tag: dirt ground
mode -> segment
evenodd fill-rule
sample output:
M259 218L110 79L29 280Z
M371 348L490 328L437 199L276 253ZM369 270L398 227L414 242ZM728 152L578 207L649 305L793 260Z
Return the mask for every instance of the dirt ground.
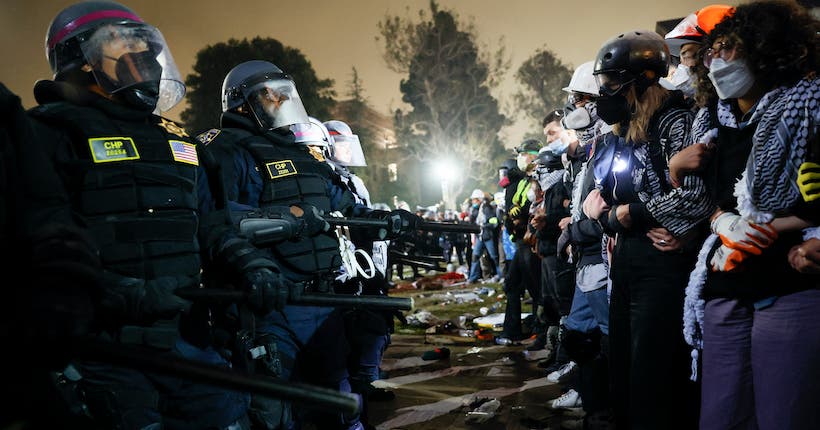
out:
M544 370L537 367L537 361L547 356L547 351L528 352L525 348L532 340L513 346L496 345L492 339L481 340L460 335L458 323L470 328L471 316L481 316L479 309L498 302L502 313L504 303L503 292L498 284L484 284L474 285L457 284L442 286L441 290L407 290L390 294L415 298L417 310L426 310L445 322L438 324L438 329L428 328L425 334L422 329L399 325L381 365L387 377L378 381L374 385L395 392L395 400L371 402L368 414L370 424L381 430L395 429L410 430L435 429L553 429L568 428L583 413L579 410L553 410L547 407L549 401L561 395L563 387L546 381ZM495 293L480 294L482 302L456 303L453 298L483 287L494 289ZM421 359L423 354L438 347L450 349L450 357L431 360ZM479 407L494 409L488 399L496 399L501 405L492 413L470 412ZM459 321L460 314L468 316Z

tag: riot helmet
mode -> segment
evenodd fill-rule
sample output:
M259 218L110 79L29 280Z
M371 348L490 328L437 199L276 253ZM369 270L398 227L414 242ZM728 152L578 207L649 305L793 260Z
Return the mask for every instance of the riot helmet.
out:
M510 158L504 160L498 170L499 178L498 186L505 188L510 182L509 176L512 169L517 169L517 162L515 158Z
M105 1L92 1L74 4L62 10L51 22L46 37L46 55L56 80L72 81L86 76L85 72L90 72L100 87L115 99L140 109L166 111L178 104L185 94L185 86L164 38L158 29L146 23L132 10L115 2Z
M367 166L365 158L358 136L354 134L348 124L339 120L329 120L324 123L331 137L331 152L331 160L345 167L363 167Z
M331 138L327 129L321 121L313 117L308 117L309 123L299 123L291 125L290 128L294 135L296 143L307 146L311 154L319 161L324 161L330 158L330 144Z
M295 141L298 143L309 146L317 146L324 149L322 150L329 149L331 138L327 129L321 121L313 117L308 116L309 122L307 123L292 124L291 129L295 136Z
M536 164L539 169L543 169L549 172L560 170L564 168L561 155L550 151L540 151L536 159Z
M542 147L541 142L536 139L525 139L519 146L514 149L517 154L516 165L520 171L526 171L537 155L540 148Z
M726 17L734 13L734 7L728 5L718 4L714 4L702 8L694 13L690 14L681 21L670 31L665 35L665 39L670 51L671 55L679 57L681 48L683 45L691 43L701 44L705 36L709 34L716 25Z
M596 56L593 73L597 80L600 95L612 96L620 93L625 88L634 84L640 93L657 81L668 74L669 60L669 50L663 38L658 34L649 30L637 30L621 34L604 43Z
M306 124L310 122L293 80L278 67L266 61L252 60L240 64L231 69L224 79L222 89L222 108L223 112L238 110L243 107L248 110L246 114L253 117L262 130L272 130L291 126L295 124Z

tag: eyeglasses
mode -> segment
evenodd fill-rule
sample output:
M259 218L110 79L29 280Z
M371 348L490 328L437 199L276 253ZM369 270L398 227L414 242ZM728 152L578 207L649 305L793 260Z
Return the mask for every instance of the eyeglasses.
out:
M736 51L736 47L732 43L720 41L705 51L703 62L707 69L709 68L714 58L717 56L726 61L728 61L734 58Z

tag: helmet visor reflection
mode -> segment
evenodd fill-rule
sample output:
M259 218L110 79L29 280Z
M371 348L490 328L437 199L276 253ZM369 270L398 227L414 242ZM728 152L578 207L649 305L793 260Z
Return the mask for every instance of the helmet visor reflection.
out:
M309 119L293 82L285 79L269 80L260 82L247 88L243 88L244 94L251 110L263 129L275 129L296 124L309 124Z
M146 24L125 23L104 25L88 36L80 39L80 46L86 61L92 68L92 73L102 89L111 94L145 83L159 83L159 97L157 108L161 111L167 111L180 102L185 94L185 87L180 74L164 38L158 29Z

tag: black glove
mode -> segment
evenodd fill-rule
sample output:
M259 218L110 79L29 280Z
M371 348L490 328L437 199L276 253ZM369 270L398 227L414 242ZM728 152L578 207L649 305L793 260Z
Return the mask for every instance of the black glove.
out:
M417 225L421 223L421 219L413 213L403 209L397 209L388 213L386 219L389 223L388 228L388 238L394 239L404 235L412 234L416 229Z
M296 295L292 283L286 279L280 274L272 271L266 268L252 270L244 273L245 285L245 291L249 292L248 302L252 309L266 314L267 313L274 310L281 311L288 302L291 297Z
M299 224L298 235L304 237L312 237L330 230L330 224L322 218L322 214L320 210L311 204L300 202L291 206L290 212L295 217Z
M176 289L196 285L196 280L188 277L178 276L167 276L149 280L121 276L107 272L102 277L102 293L101 306L104 313L109 314L110 318L128 323L150 324L159 319L171 319L181 312L187 312L192 303L174 294Z

